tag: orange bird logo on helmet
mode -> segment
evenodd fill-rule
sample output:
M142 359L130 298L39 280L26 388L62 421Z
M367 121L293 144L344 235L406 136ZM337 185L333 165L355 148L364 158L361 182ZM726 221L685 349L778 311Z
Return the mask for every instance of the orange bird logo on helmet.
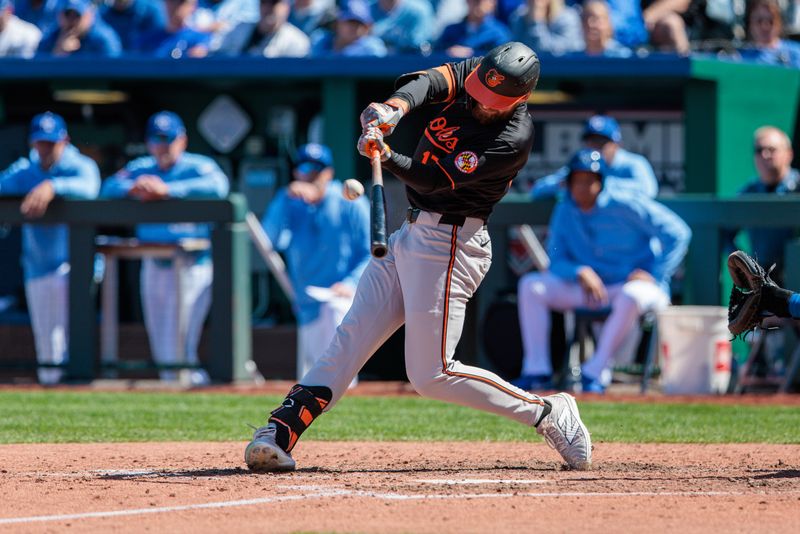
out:
M501 84L505 78L505 77L497 72L496 69L490 69L485 76L485 82L489 87L493 88Z

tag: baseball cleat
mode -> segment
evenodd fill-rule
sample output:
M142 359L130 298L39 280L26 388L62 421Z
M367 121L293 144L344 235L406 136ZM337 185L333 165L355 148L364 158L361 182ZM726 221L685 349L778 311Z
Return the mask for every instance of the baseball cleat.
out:
M548 445L557 451L572 469L581 470L591 470L591 462L592 446L589 432L581 420L574 397L565 393L561 393L541 398L551 403L551 412L543 418L536 428L537 432L543 436Z
M245 453L245 461L250 471L259 472L292 471L296 468L296 463L289 453L285 452L276 442L275 435L276 430L274 424L269 424L257 429L254 434L253 439L246 448Z

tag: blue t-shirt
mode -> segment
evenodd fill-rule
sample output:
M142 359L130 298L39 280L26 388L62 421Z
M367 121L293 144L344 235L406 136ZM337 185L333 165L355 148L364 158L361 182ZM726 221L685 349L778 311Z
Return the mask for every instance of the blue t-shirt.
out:
M419 53L422 46L429 44L432 39L434 16L431 4L426 0L402 0L388 13L381 8L379 0L375 0L370 7L374 22L371 33L382 40L392 52L404 52Z
M14 10L14 14L21 19L35 25L44 33L57 24L57 17L60 10L60 0L44 0L43 4L38 8L34 8L31 4L29 0L13 0Z
M133 0L123 11L106 4L101 8L100 15L105 22L116 32L120 39L124 52L135 51L139 43L140 34L164 28L166 23L164 8L154 0Z
M527 5L521 7L511 15L509 24L514 40L522 42L538 53L547 52L557 55L582 50L584 46L580 16L574 8L565 5L554 20L550 21L532 22L528 20L529 9Z
M186 55L187 51L197 46L208 48L211 40L211 34L199 31L189 28L184 28L176 32L170 32L163 28L147 32L141 34L139 43L136 49L142 53L154 57L180 59L188 56Z
M797 69L800 69L800 43L785 40L781 40L776 48L741 48L739 52L743 60L757 63L773 65L779 65Z
M115 57L121 54L122 48L119 37L102 19L97 19L87 33L80 38L81 45L79 49L69 54L69 57L84 56L92 56ZM60 30L59 26L54 26L42 37L37 50L37 54L42 55L52 54L54 48L58 39Z
M610 16L612 25L614 29L614 38L623 46L631 48L647 43L649 37L645 25L641 8L641 2L638 0L607 0L610 10Z
M479 55L511 40L511 33L508 27L493 17L488 15L479 26L471 26L466 20L446 27L437 41L435 48L439 50L445 50L455 45L473 48L475 54Z
M21 158L0 174L0 195L24 196L45 180L51 180L56 196L77 199L92 199L96 197L100 188L100 174L96 163L90 158L81 154L73 145L67 145L60 159L46 171L39 166L38 152L32 149L28 158ZM68 225L24 224L23 231L22 260L25 278L29 280L50 274L56 270L69 259Z
M387 55L387 50L385 45L381 39L372 35L365 35L338 51L333 50L334 40L334 35L329 32L320 30L314 33L311 38L312 43L310 56L322 56L334 54L345 56L371 56L382 57Z
M784 248L786 244L794 235L794 228L756 228L746 228L751 244L753 256L762 264L768 266L775 264L783 265ZM738 195L757 194L770 194L783 195L800 193L800 172L792 168L787 175L775 188L769 188L756 176L739 191Z

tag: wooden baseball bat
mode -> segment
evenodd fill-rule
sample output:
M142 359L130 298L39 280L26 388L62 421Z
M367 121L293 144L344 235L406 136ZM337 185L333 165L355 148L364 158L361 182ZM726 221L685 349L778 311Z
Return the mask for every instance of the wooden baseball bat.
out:
M385 256L388 248L387 239L386 204L382 173L380 153L378 150L373 150L371 158L372 177L371 198L371 212L370 229L371 253L374 258L381 258Z

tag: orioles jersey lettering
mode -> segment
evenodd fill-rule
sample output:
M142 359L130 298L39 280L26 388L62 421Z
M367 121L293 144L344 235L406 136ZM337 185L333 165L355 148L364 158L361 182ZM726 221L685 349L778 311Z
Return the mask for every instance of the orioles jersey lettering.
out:
M447 118L439 116L431 120L425 132L426 136L430 139L432 143L447 153L452 153L455 149L459 141L458 137L453 134L461 128L458 126L447 126ZM431 139L432 136L435 140Z
M473 115L474 102L464 89L464 80L478 65L480 58L472 58L463 62L448 64L440 68L401 77L401 88L391 96L414 104L415 113L423 114L424 133L419 140L412 159L439 172L441 188L422 193L407 185L406 191L410 206L427 211L459 215L487 220L494 205L508 192L509 184L528 159L533 143L533 123L525 105L518 105L507 119L491 122L482 122ZM485 75L487 86L503 83L503 75L496 70ZM421 75L428 77L428 85L402 83Z

